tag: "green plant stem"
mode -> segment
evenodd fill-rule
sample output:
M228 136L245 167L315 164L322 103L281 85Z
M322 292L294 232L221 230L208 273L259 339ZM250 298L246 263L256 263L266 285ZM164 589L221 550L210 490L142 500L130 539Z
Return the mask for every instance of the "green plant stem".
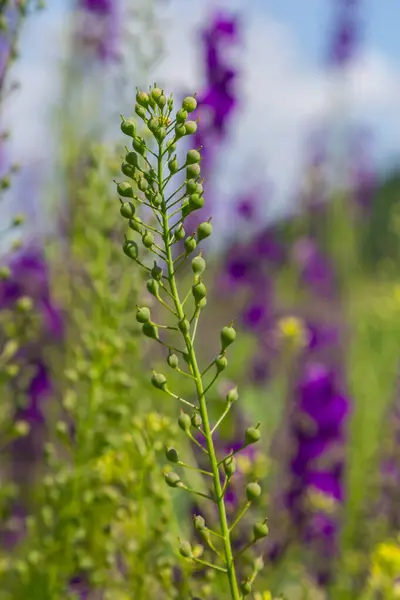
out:
M226 566L232 600L240 600L240 596L234 562L229 529L222 491L218 464L211 432L206 401L201 374L191 339L190 334L181 332L185 342L190 365L195 382L199 405L208 452L210 458L216 502L218 509L220 524L223 538ZM183 320L185 316L176 283L173 258L169 241L169 221L166 204L163 198L163 222L164 240L170 290L172 295L179 320ZM159 190L163 190L162 147L159 143L158 170L158 182Z

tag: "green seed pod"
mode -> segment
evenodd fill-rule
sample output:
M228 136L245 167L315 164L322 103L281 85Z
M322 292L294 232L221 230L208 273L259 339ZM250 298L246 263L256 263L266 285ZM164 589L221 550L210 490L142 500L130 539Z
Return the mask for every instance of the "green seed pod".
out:
M156 101L159 107L163 109L167 102L167 100L166 96L162 94Z
M167 357L167 362L170 367L174 369L178 368L179 364L179 360L176 354L169 354L168 359Z
M123 202L125 203L121 204L120 211L121 215L125 218L130 219L134 216L135 212L135 208L133 204L130 202Z
M185 541L180 544L179 551L180 555L185 558L192 558L193 555L191 546L189 542L187 541Z
M258 442L261 436L261 433L258 427L251 427L246 430L245 435L245 443L246 445L250 445L255 443Z
M195 133L197 130L197 123L194 121L187 121L185 125L186 135L190 135Z
M269 529L267 524L265 523L257 523L253 526L253 531L255 541L256 540L266 537L269 533Z
M192 96L188 96L183 100L182 104L182 108L188 112L189 113L193 112L197 107L197 103L196 98Z
M166 482L168 486L173 487L173 488L178 487L181 482L180 478L178 474L174 472L167 472L169 473L164 473L164 477Z
M161 206L162 202L163 199L161 194L159 193L158 193L153 197L151 202L154 207L157 208Z
M159 127L159 129L154 132L154 136L156 139L156 140L160 142L164 140L167 134L167 131L165 127Z
M136 125L135 121L123 119L122 123L121 124L121 131L126 135L130 137L134 137L136 134Z
M163 93L161 89L156 87L154 87L151 91L151 95L155 102L157 102L157 101L162 94Z
M193 273L197 276L200 276L204 271L206 267L206 262L203 257L201 255L194 257L191 264Z
M198 241L200 241L210 236L212 232L212 226L210 222L203 222L198 226L197 231L197 237Z
M191 427L191 420L190 416L186 413L182 412L179 417L178 420L178 424L182 431L187 432L189 432Z
M228 457L223 463L223 465L224 471L227 477L231 478L236 471L236 462L234 458L235 457Z
M253 483L249 483L246 487L246 495L249 502L255 500L260 497L261 493L261 488L258 483L254 482Z
M141 155L143 156L145 153L146 149L146 145L145 140L144 140L140 138L134 138L132 144L133 148Z
M166 459L173 463L178 463L179 461L179 456L177 450L173 447L167 447L165 450Z
M200 195L202 195L204 192L204 188L202 184L201 183L197 183L196 186L196 193Z
M192 149L187 152L186 161L185 165L193 165L200 162L201 158L200 154L197 150L193 149Z
M192 413L191 419L191 423L194 428L199 429L202 424L202 420L200 414L196 411Z
M9 279L11 275L11 271L8 267L4 266L0 267L0 279L4 280L8 280Z
M182 224L181 222L176 229L174 234L175 240L179 241L183 239L185 237L186 233Z
M184 123L186 120L188 115L187 111L182 108L176 112L176 121L179 123Z
M137 104L135 106L135 113L143 120L145 120L146 116L146 111L141 105Z
M165 389L167 385L167 381L164 375L160 373L153 372L151 379L151 382L153 386L157 389L163 390Z
M182 217L185 218L192 212L192 208L191 207L188 199L186 199L182 204L181 211L182 209Z
M189 205L192 211L197 210L203 207L205 202L204 197L199 195L200 194L194 193L196 194L192 194L189 198Z
M149 120L147 125L150 131L154 133L158 128L160 125L159 119L155 117L154 117Z
M226 396L226 399L227 403L231 404L237 401L239 397L238 391L236 386L235 388L231 389Z
M149 103L149 97L147 93L142 91L141 91L137 93L136 98L136 102L140 105L145 108L147 108Z
M207 291L205 285L201 282L199 282L192 286L192 293L196 303L197 305L206 295Z
M148 322L143 324L142 329L143 334L147 337L157 340L159 339L158 330L157 326L150 322Z
M172 159L168 162L168 166L171 173L173 174L177 172L179 168L179 166L176 155L175 155L173 159Z
M140 218L138 217L133 217L135 218L129 221L129 227L133 230L139 233L142 233L142 222Z
M203 517L200 515L194 515L194 528L198 531L203 531L206 527L205 521Z
M149 184L145 177L140 177L137 183L138 187L140 191L145 192L148 190L149 186Z
M188 333L190 330L190 324L187 318L185 317L179 321L178 326L180 331L184 334Z
M25 437L30 431L30 425L26 421L20 420L18 420L14 423L13 428L13 432L16 436L21 437ZM67 423L62 422L62 425L66 427L66 433L68 436L68 428L66 424ZM57 423L57 429L58 431L58 427L61 422Z
M142 242L145 247L149 249L153 246L154 240L154 235L148 232L145 232L142 238Z
M186 191L188 194L197 193L197 185L198 185L195 179L189 179L186 183Z
M139 252L138 246L134 241L130 240L126 240L123 245L123 250L126 255L130 258L134 260L138 258Z
M148 307L138 307L137 309L136 318L137 322L138 322L142 324L147 323L151 320L151 315L150 311Z
M231 326L225 326L221 331L220 335L222 351L226 351L224 350L235 341L236 337L236 330Z
M117 185L117 191L120 196L133 198L134 195L132 185L128 182L122 182Z
M138 155L136 152L132 151L131 151L127 153L125 157L125 161L130 165L136 167L138 166Z
M194 251L197 245L195 238L192 236L190 236L185 239L184 246L186 254L188 254Z
M199 176L201 171L201 168L199 163L193 163L195 164L190 164L188 165L186 170L187 176L188 179L193 178L195 178Z
M135 168L131 165L125 162L123 162L121 166L121 170L123 174L132 179L134 178L135 174Z
M153 279L149 279L147 282L146 286L149 293L156 297L158 297L159 293L159 285L157 281Z
M227 367L228 363L228 362L225 356L221 356L221 355L216 358L215 363L217 370L218 373L222 372Z
M151 273L152 278L158 281L160 281L162 277L163 271L161 267L157 265L156 261L154 261L154 263Z
M240 583L240 591L242 592L243 596L243 598L248 596L250 595L252 591L252 587L249 581L248 581L245 580Z
M186 135L186 130L185 125L177 123L175 127L175 135L176 139L180 139L182 137Z

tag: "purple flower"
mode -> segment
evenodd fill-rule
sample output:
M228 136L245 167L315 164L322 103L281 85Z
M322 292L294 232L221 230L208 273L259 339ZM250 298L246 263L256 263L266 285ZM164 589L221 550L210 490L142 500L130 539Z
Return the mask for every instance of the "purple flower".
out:
M360 36L360 26L358 16L356 12L357 8L357 2L348 0L335 0L337 15L337 19L334 25L331 46L329 52L329 62L338 67L342 67L348 64L354 56L356 51Z
M317 294L323 297L332 297L335 293L336 283L335 274L332 266L328 259L319 249L314 241L309 238L301 238L293 245L293 259L299 270L301 280L305 285L309 287Z
M82 16L77 32L78 38L87 49L92 48L95 56L105 63L115 60L118 56L118 49L120 37L120 28L121 24L120 13L121 7L120 0L80 0L79 6Z

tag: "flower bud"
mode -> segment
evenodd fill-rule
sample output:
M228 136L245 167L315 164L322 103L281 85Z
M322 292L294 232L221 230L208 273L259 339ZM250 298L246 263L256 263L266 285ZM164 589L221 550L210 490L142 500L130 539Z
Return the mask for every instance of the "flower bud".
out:
M253 531L255 541L256 540L266 537L269 533L269 529L267 524L265 522L261 523L256 523L253 527Z
M201 158L200 154L197 150L193 149L192 149L187 152L186 161L185 165L192 165L200 162Z
M190 330L190 324L187 318L185 317L179 321L178 326L180 331L184 334L188 333Z
M181 222L176 229L174 234L175 240L179 241L183 239L185 237L186 233L182 224Z
M200 195L202 195L204 191L204 188L202 184L200 183L196 183L196 193Z
M186 183L186 192L189 194L197 193L197 185L198 185L195 179L188 179Z
M143 236L142 237L142 241L143 245L147 248L151 248L153 246L154 240L154 235L149 232L145 232Z
M156 140L160 142L164 140L167 134L167 131L165 127L159 127L154 133L154 138L155 136Z
M178 474L174 472L168 472L163 474L166 482L168 486L173 487L178 487L181 482L180 478Z
M186 254L188 254L194 251L197 245L195 238L192 236L190 236L185 239L184 246Z
M194 515L194 528L198 531L204 531L204 530L206 527L205 521L203 517L200 515Z
M175 135L176 139L180 139L182 137L186 135L186 129L184 125L182 124L177 123L175 127Z
M143 156L145 154L146 148L146 144L144 139L138 138L134 138L132 144L133 148L141 155Z
M187 121L185 125L186 135L190 135L196 133L197 129L197 123L194 121Z
M8 280L10 278L11 274L11 270L6 266L2 266L1 268L0 266L0 279L4 280Z
M236 337L236 333L235 329L231 326L225 326L221 331L220 335L222 351L226 351L224 350L235 341Z
M130 137L134 137L136 134L136 125L135 121L123 119L122 123L121 124L121 131L126 135Z
M25 312L26 313L32 310L33 306L33 299L27 296L22 296L16 301L16 305L17 309L21 312Z
M221 356L221 355L215 359L215 363L218 373L222 372L227 366L228 362L225 356Z
M143 324L142 329L143 334L147 337L157 340L159 339L158 330L157 326L150 322L147 322Z
M163 271L161 267L157 265L156 261L154 261L154 265L151 271L151 277L157 281L160 281L162 277Z
M182 104L182 108L188 112L189 113L193 112L197 107L197 102L194 96L188 96L183 100Z
M188 179L193 178L195 178L199 176L201 171L201 168L199 163L188 164L186 171Z
M161 194L159 193L158 193L153 197L151 202L154 207L157 208L161 206L162 202L163 199Z
M238 390L237 392L237 387L236 387L232 389L227 393L226 398L227 403L231 404L237 401L239 397Z
M149 187L149 184L144 175L137 180L137 185L140 191L145 192L147 191Z
M125 181L120 183L117 186L117 191L120 196L133 198L134 195L132 185L128 182Z
M182 431L186 432L190 431L191 425L191 420L190 416L186 413L182 412L179 417L178 420L178 424Z
M156 87L154 87L151 91L151 95L155 102L157 102L159 98L162 94L163 93L161 89Z
M130 219L134 216L135 212L135 209L134 205L130 202L125 202L120 206L120 211L121 215L125 218Z
M129 221L129 227L133 230L139 233L142 233L142 221L139 217L135 217Z
M13 429L14 434L18 436L19 437L25 437L30 431L30 424L25 421L21 420L17 420L14 424Z
M206 263L202 256L201 255L194 257L191 264L193 273L197 276L201 275L204 271L206 267Z
M147 282L146 286L149 293L156 297L158 297L159 293L159 285L157 281L153 279L149 279Z
M192 287L192 293L195 300L197 304L205 297L207 292L205 285L201 282L199 282L193 286Z
M135 168L131 165L126 162L123 162L121 166L121 170L123 174L132 179L134 178L135 174Z
M252 587L249 581L248 581L245 580L240 583L240 591L242 592L243 596L243 598L250 595L252 591Z
M210 236L212 232L212 226L210 222L203 222L198 226L197 231L197 238L199 242L204 239Z
M191 546L189 542L187 541L185 541L180 544L179 551L180 555L185 558L192 558L193 555Z
M123 245L123 250L126 255L130 258L134 260L138 257L139 251L138 246L135 241L130 240L126 240Z
M202 420L200 414L196 411L194 411L191 417L191 423L194 428L199 429L202 424Z
M168 359L167 357L167 362L170 367L174 369L178 368L179 364L179 360L176 354L169 354Z
M192 209L189 203L189 200L187 199L186 198L182 204L181 211L182 209L182 216L184 220L192 211Z
M168 162L168 166L171 173L173 174L177 172L179 168L179 166L176 155L175 155L173 159L172 159Z
M135 113L143 120L145 120L146 116L146 112L145 108L138 104L136 104L135 107Z
M258 427L251 427L246 430L245 435L245 443L246 445L250 445L255 443L259 441L261 435L260 431Z
M142 324L147 323L150 321L151 315L150 311L148 307L138 307L137 309L136 318L137 322L141 323Z
M130 152L128 152L125 157L125 161L130 165L134 167L137 167L138 165L138 155L136 152L132 151Z
M188 115L187 111L182 108L176 112L176 121L179 123L184 123L186 120Z
M236 460L232 456L224 460L223 465L224 471L227 477L230 478L236 471Z
M204 197L199 195L200 194L194 193L196 194L192 194L189 198L189 205L192 211L197 210L203 207L205 202Z
M141 91L137 93L136 98L136 102L140 105L145 108L147 108L149 103L149 97L147 93L142 91Z
M258 483L254 482L253 483L249 483L246 487L246 495L249 502L255 500L260 497L261 493L261 488Z
M153 372L151 379L151 382L153 386L157 389L163 390L165 389L167 385L167 381L164 375L160 373Z
M155 117L154 117L149 120L147 125L149 130L153 133L157 130L160 125L159 119Z
M165 453L167 460L171 461L169 462L178 463L179 461L179 456L177 450L173 447L167 447L165 451Z

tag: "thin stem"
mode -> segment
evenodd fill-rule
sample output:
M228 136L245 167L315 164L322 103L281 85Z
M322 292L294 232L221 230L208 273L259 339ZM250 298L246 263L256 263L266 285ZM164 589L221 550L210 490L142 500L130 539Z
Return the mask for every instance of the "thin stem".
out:
M251 502L247 502L243 509L242 509L233 523L230 528L230 532L232 532L232 531L237 524L238 524L249 508L251 504Z
M228 403L227 407L226 408L223 413L214 426L211 431L212 436L217 429L220 424L228 413L232 405L232 403Z
M213 569L216 570L220 571L224 573L228 573L228 571L224 568L214 564L208 562L198 558L193 557L192 560L198 563ZM237 596L238 600L240 600L240 596Z
M213 475L211 472L194 467L185 463L181 461L178 461L178 465L188 469L193 470L200 473L208 476L213 477Z

